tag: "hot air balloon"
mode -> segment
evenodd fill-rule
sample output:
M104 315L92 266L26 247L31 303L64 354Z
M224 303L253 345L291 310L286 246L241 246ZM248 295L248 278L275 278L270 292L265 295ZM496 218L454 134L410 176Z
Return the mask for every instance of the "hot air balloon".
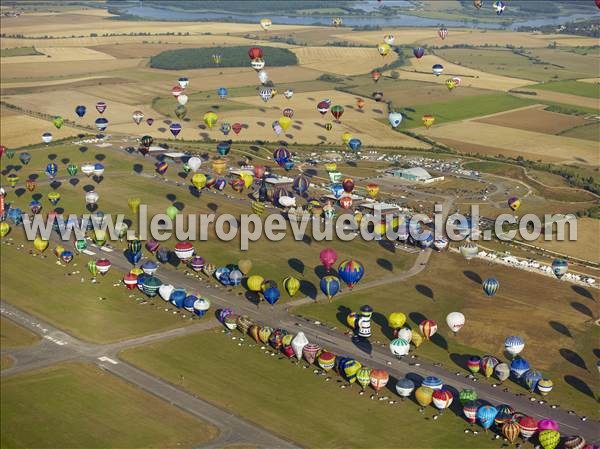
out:
M561 279L568 270L568 263L566 260L562 259L554 259L552 263L552 270L555 276L559 279Z
M324 351L318 356L318 357L317 361L319 366L326 372L330 371L334 366L335 364L336 356L330 352Z
M517 357L511 362L510 367L510 371L513 376L517 379L521 379L521 378L530 368L529 362L523 358Z
M107 119L103 117L100 117L95 120L95 125L98 130L98 131L102 132L106 130L108 126L108 122L109 123Z
M377 102L381 102L384 96L384 93L381 91L376 91L372 93L372 98Z
M403 119L403 117L402 113L398 112L390 112L388 115L388 120L392 128L397 128L401 123Z
M284 279L282 284L285 290L287 291L288 295L292 297L299 291L300 287L300 281L294 277L290 276Z
M435 117L429 114L425 114L422 118L422 121L425 127L428 129L433 125L435 121Z
M206 175L205 175L201 173L197 173L192 176L191 181L192 185L198 190L200 190L205 187L206 183Z
M548 394L552 391L553 387L553 383L551 379L542 379L538 381L537 387L540 394L544 396Z
M286 89L283 94L286 99L289 100L293 97L294 93L293 89Z
M507 203L511 210L517 212L521 205L521 201L518 197L514 196L512 196L508 198Z
M433 320L423 320L419 325L419 329L424 338L428 340L437 332L437 323Z
M302 352L304 357L309 364L313 364L315 360L317 355L321 349L319 345L310 343L306 344L308 345L305 345Z
M493 6L494 10L496 11L497 15L501 15L504 11L506 7L505 3L503 1L497 0L498 1L494 1Z
M434 405L437 409L441 411L447 408L449 408L453 401L453 396L450 391L443 389L435 390L432 395L432 400Z
M353 138L348 141L348 147L354 152L355 152L359 151L362 145L362 141L356 138Z
M199 297L193 304L193 311L196 316L203 317L209 309L210 307L210 302L207 298L201 297Z
M339 105L335 105L331 107L331 113L338 122L339 122L340 119L344 112L344 110L343 106Z
M327 297L329 301L339 292L340 288L340 284L338 278L334 276L329 275L323 277L320 281L320 286L321 290Z
M42 141L47 144L51 143L53 139L53 135L49 132L46 132L42 134Z
M259 89L259 95L264 102L266 102L272 98L273 96L273 88L269 87L267 88L263 88Z
M321 262L326 270L328 271L332 268L335 263L337 259L337 252L332 248L326 248L321 251L319 256Z
M261 27L264 31L268 31L268 29L270 29L272 25L272 23L271 19L267 18L264 18L260 19L259 23Z
M46 175L51 178L54 178L56 175L58 171L58 166L54 163L50 163L46 165L45 171Z
M232 125L232 129L236 135L240 133L242 129L242 125L239 123L235 123Z
M187 108L181 104L177 106L174 111L175 114L178 119L183 120L187 115Z
M383 57L387 56L389 53L391 49L391 46L385 42L382 42L377 45L377 50L379 54Z
M203 116L203 120L206 125L210 129L211 129L218 119L218 115L212 111L207 111Z
M464 326L465 322L465 318L463 314L459 312L450 312L446 318L446 322L451 331L455 334Z
M425 407L431 404L434 390L431 388L424 386L420 386L422 387L417 388L415 392L415 398L421 407Z
M445 84L449 91L451 91L456 88L458 84L454 78L450 78L445 81Z
M502 433L504 437L508 440L510 444L514 444L519 435L520 429L519 424L513 421L508 421L510 422L505 422L502 426Z
M476 400L472 400L464 403L463 408L463 413L470 424L474 424L475 423L477 418L476 414L478 409L480 405Z
M480 364L481 360L479 356L470 356L467 361L467 368L474 374L479 372L480 368Z
M251 275L247 280L247 287L250 291L257 292L261 291L261 287L264 281L264 277L257 275Z
M64 119L60 116L55 116L53 119L53 123L56 128L59 129L61 128L64 123Z
M370 383L373 388L377 393L386 386L389 380L389 375L387 371L380 369L372 369L370 375Z
M542 373L533 369L529 369L523 376L523 381L524 383L532 393L535 392L539 382L543 377Z
M591 447L591 445L587 445L586 441L583 437L576 435L567 437L563 442L564 449L587 449Z
M414 382L410 379L406 378L402 378L397 381L395 388L399 396L403 398L409 397L413 390L414 390L415 386Z
M542 430L539 434L538 438L541 445L544 449L555 449L560 441L560 433L555 430ZM503 3L501 2L494 2L497 3Z
M529 416L526 416L519 419L518 421L521 437L527 440L537 432L538 426L537 421L533 418Z
M496 408L492 406L488 405L483 405L477 410L476 417L482 427L486 430L490 428L494 423L494 419L498 412Z
M418 59L422 58L425 52L424 48L420 47L417 47L413 49L413 53L416 58Z
M438 32L438 36L443 40L447 37L448 33L448 29L445 27L443 26L439 28Z
M505 363L500 363L495 366L494 371L495 376L502 382L508 378L510 374L510 370L509 366Z
M407 341L401 338L396 338L390 342L389 348L393 355L400 357L404 356L408 354L410 349L410 345L409 341Z
M31 160L31 156L30 154L26 152L23 152L19 154L19 158L20 162L24 165L28 165L29 161ZM7 154L8 156L8 151ZM9 158L10 160L10 157Z
M494 373L495 369L499 362L496 358L490 355L486 355L481 358L480 365L481 371L487 379Z
M353 259L347 259L340 263L338 270L338 275L348 286L351 289L361 280L364 274L364 269L363 265L359 262Z
M477 10L481 8L483 4L483 0L473 0L473 4Z
M284 116L283 116L278 119L279 126L280 125L283 130L283 131L287 131L287 129L291 126L292 122L292 119L288 117Z
M82 117L86 114L86 107L82 105L78 105L75 109L75 113L81 118Z
M442 74L444 69L443 65L439 64L434 64L432 67L432 71L434 75L438 76Z
M371 76L374 82L378 82L378 81L381 77L382 76L381 72L377 70L374 70L371 72Z
M489 297L491 297L495 295L496 294L499 287L499 282L494 278L487 278L489 279L485 279L482 283L483 290L485 294Z
M267 83L269 79L269 76L267 72L263 69L264 70L261 70L257 73L259 80L263 85Z
M169 127L170 132L171 132L174 137L177 137L180 132L181 132L182 128L182 126L178 123L172 123Z
M193 257L194 253L194 249L193 245L189 242L178 242L175 246L175 254L181 261L185 263Z
M132 118L134 122L138 125L141 123L144 118L144 115L142 111L138 110L137 110L132 113Z

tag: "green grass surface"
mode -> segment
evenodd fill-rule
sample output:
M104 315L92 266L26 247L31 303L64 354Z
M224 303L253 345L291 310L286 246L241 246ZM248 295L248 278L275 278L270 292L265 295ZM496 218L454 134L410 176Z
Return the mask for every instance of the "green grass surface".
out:
M93 366L81 364L66 364L7 378L2 378L2 397L1 444L3 448L84 448L88 449L112 447L125 448L180 448L194 447L216 437L218 433L216 428L191 416L168 404Z
M433 408L427 409L426 418L418 412L418 406L411 401L401 402L395 394L387 390L383 394L397 398L399 403L391 407L386 401L369 401L372 390L363 396L358 395L358 386L343 390L336 381L326 382L322 376L315 376L312 369L305 369L279 357L269 357L247 338L241 346L219 331L210 331L126 351L123 355L129 361L170 381L206 399L272 431L308 447L331 448L370 448L387 449L398 445L390 436L390 429L402 428L402 439L411 442L411 448L420 449L436 447L469 447L475 437L462 433L466 423L452 412L446 412L440 420L432 421ZM477 440L477 448L496 448L500 445L481 435ZM395 381L391 379L389 384L392 389ZM175 344L180 350L172 351Z
M43 53L37 51L32 45L31 47L27 47L7 48L0 49L0 57L4 58L5 57L23 56L38 55L43 55Z
M435 103L424 105L419 104L414 106L410 105L410 100L407 100L402 111L404 115L404 120L398 129L408 129L422 127L422 115L429 114L435 116L435 125L447 122L466 119L491 114L510 110L536 103L531 100L517 97L504 93L494 93L492 94L461 98Z
M538 84L529 87L536 89L552 91L586 97L600 99L600 84L596 83L590 83L571 80L563 80L565 81L547 82L549 83Z
M478 260L464 261L461 256L453 254L434 254L425 271L405 282L400 282L381 288L366 289L342 297L330 304L323 303L306 305L294 310L300 314L347 330L345 319L348 312L358 310L361 305L367 303L375 309L372 340L389 342L390 336L386 318L392 311L401 311L408 316L407 324L418 332L418 323L425 318L437 321L439 337L424 343L414 352L428 359L441 362L453 371L466 371L465 356L491 354L502 359L504 337L515 333L528 342L523 355L537 369L553 380L556 386L548 399L584 413L600 416L594 394L597 388L593 342L599 332L588 316L578 310L572 303L582 304L590 311L595 308L594 300L575 293L569 284L519 270L486 263ZM448 330L444 319L450 311L461 311L466 317L466 326L455 336ZM480 284L471 279L484 279L494 276L500 281L500 290L491 300L483 294ZM567 375L574 376L592 391L591 396L567 384L563 376ZM586 368L573 364L560 355L565 349L574 353L582 360ZM551 322L560 323L568 331L569 337L558 332L552 327ZM512 390L524 392L524 387L511 381L504 384ZM523 316L528 316L527 325L523 325ZM494 326L488 325L493 315ZM588 289L592 298L598 296Z
M476 48L451 48L435 50L435 54L452 63L458 63L464 66L490 73L510 77L540 81L549 81L553 79L569 79L588 76L587 72L576 72L569 68L550 63L540 63L535 58L535 53L529 52L525 55L519 55L509 49L501 48L496 49Z
M0 318L0 346L2 349L22 347L32 345L41 339L38 336L34 334L10 320L5 318Z
M0 357L0 370L4 370L10 368L14 363L13 358L7 355L3 355L1 356Z
M577 138L581 139L590 140L598 142L600 139L600 122L595 121L588 124L570 129L560 134L561 136Z

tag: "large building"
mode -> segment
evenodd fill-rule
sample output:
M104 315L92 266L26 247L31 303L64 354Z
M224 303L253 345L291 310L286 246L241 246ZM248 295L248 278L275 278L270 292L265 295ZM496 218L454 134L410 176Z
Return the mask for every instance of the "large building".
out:
M420 167L414 167L406 169L398 169L393 171L393 175L409 181L427 183L444 180L444 177L432 177L424 168Z

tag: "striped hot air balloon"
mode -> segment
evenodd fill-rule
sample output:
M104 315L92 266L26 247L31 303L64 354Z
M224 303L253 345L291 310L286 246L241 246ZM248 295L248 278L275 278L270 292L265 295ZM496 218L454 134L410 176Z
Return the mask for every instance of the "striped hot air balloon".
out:
M326 351L324 351L319 355L317 360L320 367L326 372L330 371L334 366L336 357L333 353Z
M422 335L428 340L437 332L437 323L433 320L423 320L419 325L419 329Z
M540 394L545 396L551 392L553 388L553 384L552 380L548 379L540 379L537 385L537 388Z
M467 420L470 424L474 424L476 421L477 417L476 417L479 406L479 403L475 400L473 401L468 401L464 404L463 409L463 413Z
M440 411L450 407L453 401L453 394L449 391L444 389L440 389L434 391L432 395L432 400L435 407Z
M526 440L530 438L535 434L538 428L538 424L534 417L526 416L519 419L518 422L520 430L521 437Z
M505 347L505 351L513 357L519 354L524 348L525 344L522 338L515 336L510 336L505 339L504 345Z
M438 377L432 376L427 376L422 382L422 386L431 388L433 390L437 390L442 389L443 385L443 383Z
M357 372L356 377L356 381L360 384L362 389L364 390L370 383L371 368L367 367L361 367L361 369Z
M508 440L510 444L514 444L519 435L520 429L519 424L513 421L509 421L502 425L502 433L504 437Z
M148 276L144 281L142 286L142 290L147 296L152 297L156 296L160 287L162 283L158 278L153 276Z
M483 290L485 294L489 297L491 297L495 295L498 290L499 286L499 282L494 278L487 278L489 279L485 279L482 283Z
M396 338L390 342L389 348L393 355L400 357L404 356L408 354L410 349L410 345L409 341L407 341L401 338Z
M305 359L309 364L313 364L321 348L319 345L312 343L308 343L308 344L304 346L302 352Z

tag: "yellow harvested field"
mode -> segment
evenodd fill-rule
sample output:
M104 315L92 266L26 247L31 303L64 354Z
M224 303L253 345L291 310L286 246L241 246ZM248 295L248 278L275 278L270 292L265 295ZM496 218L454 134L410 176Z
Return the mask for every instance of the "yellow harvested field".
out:
M60 129L56 129L51 122L38 118L22 114L17 115L5 114L3 108L0 117L0 134L2 137L2 144L10 148L16 148L28 145L42 143L41 137L44 132L51 132L56 140L78 135L82 131L70 127L64 124Z
M106 101L107 108L103 116L109 120L109 126L107 132L111 132L114 125L125 123L131 123L135 125L132 119L132 113L139 109L146 113L150 113L150 108L140 105L130 105L88 93L69 90L58 90L32 94L12 95L2 97L7 103L15 105L24 110L33 110L54 116L59 115L66 119L72 120L79 125L95 127L94 122L98 115L95 110L95 104L99 101ZM88 112L83 118L79 118L74 111L76 106L81 104L87 106ZM163 118L158 112L152 111L149 115L158 120Z
M531 243L542 248L562 254L587 260L596 263L600 263L600 243L597 236L600 235L600 220L589 218L577 218L577 241L546 241L542 238Z
M136 21L110 20L106 18L73 14L65 14L58 16L48 16L36 21L25 22L13 21L3 24L3 32L7 34L21 34L25 36L53 36L66 37L84 35L110 33L121 33L126 34L143 32L152 34L177 32L198 34L207 33L217 34L236 33L254 33L259 37L268 36L267 32L263 31L258 23L254 24L207 22L180 22L154 21ZM298 25L278 25L274 24L268 32L311 28L310 26Z
M53 86L61 85L94 80L98 80L107 79L111 77L105 76L90 76L92 77L73 78L50 81L21 82L7 83L2 82L2 88L5 89L28 88L32 87Z
M559 46L590 46L597 45L597 40L593 38L569 35L542 34L496 30L449 28L448 36L443 41L437 34L438 28L388 28L378 31L350 32L333 35L338 40L345 40L361 44L377 45L385 34L391 34L395 36L395 45L407 44L426 45L433 47L458 45L463 44L477 46L492 42L498 46L512 45L516 47L539 48L545 48L552 42L556 41Z
M84 47L75 48L71 47L36 47L37 52L44 53L40 55L20 56L15 56L2 59L2 63L7 64L32 63L51 63L73 61L108 60L115 60L114 56Z
M596 142L579 139L551 135L479 122L472 120L459 121L432 127L428 130L420 130L420 134L433 139L442 138L505 150L512 152L527 153L532 155L560 157L561 162L574 162L586 164L593 166L600 166L600 157Z
M291 49L297 56L300 64L302 66L326 72L344 75L354 75L368 73L373 68L384 64L393 62L397 59L397 55L392 52L383 58L379 55L376 49L364 48L322 47L300 47Z
M599 106L598 98L587 97L546 90L538 90L533 89L537 94L535 98L541 100L578 106L594 109L598 110ZM517 95L523 98L531 99L531 95Z
M400 72L400 78L434 83L443 84L449 76L456 76L461 77L461 86L502 91L506 91L533 83L529 80L507 77L493 74L454 64L434 55L427 55L419 60L415 58L410 58L410 66L397 68L396 71ZM437 63L444 65L444 71L442 75L438 77L434 76L431 70L432 66ZM389 75L390 71L384 74Z
M12 81L19 82L42 80L45 81L66 78L70 76L81 77L86 75L95 76L117 70L125 70L135 68L145 63L145 59L125 59L95 60L87 61L84 63L77 61L55 62L35 62L15 64L11 63L5 63L5 59L13 59L11 58L5 58L0 61L0 69L3 83Z

